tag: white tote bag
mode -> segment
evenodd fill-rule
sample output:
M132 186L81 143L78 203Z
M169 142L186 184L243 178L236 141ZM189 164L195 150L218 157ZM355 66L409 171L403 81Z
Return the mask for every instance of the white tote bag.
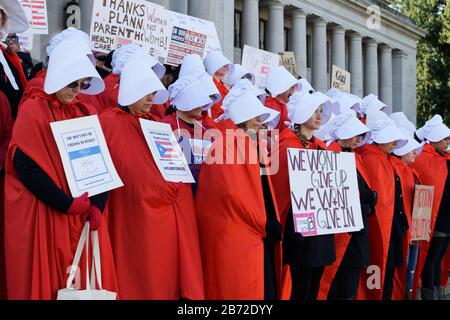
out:
M102 289L102 281L101 268L98 232L96 231L91 232L92 238L93 253L92 254L92 266L90 274L90 282L89 279L89 270L88 266L89 248L89 228L90 230L89 222L86 222L82 232L80 238L75 254L73 262L70 268L69 276L66 284L66 288L58 290L57 300L116 300L117 293ZM81 255L84 247L86 247L86 290L78 290L72 286L76 275ZM95 279L97 279L99 289L96 289L96 283Z

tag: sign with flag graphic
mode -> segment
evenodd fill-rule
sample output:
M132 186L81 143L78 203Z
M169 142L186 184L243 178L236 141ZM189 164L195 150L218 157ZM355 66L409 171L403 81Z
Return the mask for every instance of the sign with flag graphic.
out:
M142 119L140 119L141 126L147 143L159 170L166 181L171 182L194 183L195 181L190 170L184 154L173 133L170 125Z

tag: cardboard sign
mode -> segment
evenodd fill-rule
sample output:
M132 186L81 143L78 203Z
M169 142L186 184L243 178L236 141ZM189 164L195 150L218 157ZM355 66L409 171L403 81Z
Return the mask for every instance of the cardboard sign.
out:
M288 149L288 162L291 198L295 231L305 237L359 231L364 227L361 212L355 160L354 154L345 152L336 153L322 150Z
M164 179L169 182L195 183L195 181L190 170L185 157L177 141L169 124L140 119L140 123L147 143L160 172Z
M256 79L256 86L261 89L265 89L266 85L266 81L267 75L272 68L279 66L280 60L280 56L277 54L262 50L246 45L244 45L243 53L242 58L242 66L255 75Z
M17 34L19 38L20 46L20 47L22 50L31 51L33 50L33 45L34 35L31 30L32 29L28 29L25 33L19 34Z
M350 73L345 70L340 68L335 65L332 66L331 88L339 89L341 91L345 92L350 93L351 75Z
M60 154L69 188L73 197L77 197L87 192L92 196L123 186L123 183L118 175L111 158L97 115L50 123L51 128Z
M295 56L294 52L282 52L284 53L280 53L280 64L284 66L294 77L298 79L299 75L297 68Z
M412 221L412 240L415 241L421 240L425 240L429 241L431 234L431 218L432 212L434 191L434 187L430 186L416 185L415 190L413 206Z
M124 45L131 44L136 44L141 46L150 54L163 61L167 55L169 42L169 35L172 29L169 19L168 11L163 7L144 0L95 0L93 8L90 35L91 42L94 50L107 53Z
M214 23L213 22L190 16L175 12L169 11L170 22L173 27L171 31L169 48L166 60L166 64L173 65L179 65L186 54L196 54L204 58L204 57L208 52L216 50L221 50L221 46Z

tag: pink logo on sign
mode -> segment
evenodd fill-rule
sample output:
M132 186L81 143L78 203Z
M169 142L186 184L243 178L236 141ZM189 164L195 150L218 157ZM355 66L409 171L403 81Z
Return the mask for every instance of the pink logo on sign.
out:
M261 74L268 74L270 70L270 67L266 66L262 66L261 69Z
M317 235L317 231L315 218L314 213L296 213L292 216L294 217L294 224L295 232L300 233L304 236L313 236Z

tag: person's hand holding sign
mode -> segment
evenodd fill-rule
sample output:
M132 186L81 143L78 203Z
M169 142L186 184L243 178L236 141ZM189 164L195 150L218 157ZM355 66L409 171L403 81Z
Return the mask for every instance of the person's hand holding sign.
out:
M88 196L88 192L83 193L80 197L74 198L72 203L67 212L68 214L73 215L80 215L85 213L88 212L90 205L90 201Z

